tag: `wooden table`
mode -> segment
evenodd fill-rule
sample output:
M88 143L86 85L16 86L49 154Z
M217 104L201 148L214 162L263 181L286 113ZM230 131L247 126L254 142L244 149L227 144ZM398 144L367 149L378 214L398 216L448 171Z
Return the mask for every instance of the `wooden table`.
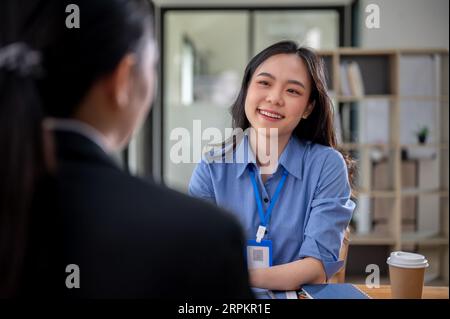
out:
M375 299L391 299L391 290L389 285L382 285L378 288L367 288L366 285L354 285L366 293L371 297ZM449 287L444 287L424 286L422 294L422 299L449 299Z

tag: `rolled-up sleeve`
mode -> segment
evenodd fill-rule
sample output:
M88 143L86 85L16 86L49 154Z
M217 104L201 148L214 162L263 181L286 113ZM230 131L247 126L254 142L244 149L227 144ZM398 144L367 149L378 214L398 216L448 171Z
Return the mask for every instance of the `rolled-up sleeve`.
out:
M215 199L214 190L212 184L211 174L207 163L203 159L196 167L192 175L189 185L189 193L191 196L206 200L215 203Z
M328 279L342 267L343 261L339 260L339 252L346 228L350 221L356 204L350 199L351 193L346 164L341 154L334 150L327 156L321 169L318 181L311 204L309 217L306 224L303 241L299 254L299 258L313 257L321 261Z

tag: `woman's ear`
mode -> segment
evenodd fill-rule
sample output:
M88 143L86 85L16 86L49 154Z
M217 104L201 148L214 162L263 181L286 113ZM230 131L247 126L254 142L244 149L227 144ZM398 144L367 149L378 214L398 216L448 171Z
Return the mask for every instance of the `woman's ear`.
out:
M306 109L302 116L303 119L307 119L310 114L311 114L313 110L315 105L315 101L312 101L311 103L307 105Z
M117 66L112 75L112 98L114 99L115 103L119 108L123 108L129 105L130 99L130 94L133 82L132 69L136 62L133 54L128 54L124 56Z

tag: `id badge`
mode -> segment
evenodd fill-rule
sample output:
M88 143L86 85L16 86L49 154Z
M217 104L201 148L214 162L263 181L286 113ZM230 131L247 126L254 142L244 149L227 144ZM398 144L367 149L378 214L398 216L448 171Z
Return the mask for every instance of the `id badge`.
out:
M247 264L249 269L262 268L266 268L272 266L272 240L263 240L259 243L255 240L247 240L246 254Z

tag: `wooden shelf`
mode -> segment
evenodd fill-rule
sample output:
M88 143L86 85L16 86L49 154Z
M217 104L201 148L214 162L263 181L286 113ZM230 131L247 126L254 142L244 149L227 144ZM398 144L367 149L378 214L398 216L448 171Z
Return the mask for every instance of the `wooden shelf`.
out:
M395 54L399 51L395 49L364 49L352 47L342 47L338 49L337 48L336 52L341 55L363 56L368 55L373 55L377 56L384 55L391 55Z
M440 235L431 234L426 232L411 232L407 233L403 233L401 239L402 246L403 245L407 245L412 244L417 245L417 244L429 246L444 245L448 245L449 241L449 239L444 236Z
M374 148L383 149L394 149L398 147L393 144L370 143L369 143L343 143L338 146L340 147L347 150L366 149Z
M372 190L370 191L368 190L357 189L354 191L360 195L365 195L374 198L395 198L397 194L396 193L394 190Z
M334 97L338 102L355 102L359 101L376 100L382 99L383 100L392 100L396 97L393 95L374 95L354 96L345 96L339 95Z
M400 147L403 148L417 148L422 149L420 148L427 149L435 148L444 149L448 149L448 143L432 143L428 144L401 144Z
M424 49L406 48L384 49L369 49L350 47L341 47L331 50L320 50L317 52L321 55L331 55L335 54L342 55L390 55L394 54L415 55L426 55L441 54L448 55L448 50L440 48L428 48Z
M416 49L412 48L400 48L402 49L398 49L398 51L400 54L409 55L424 55L441 54L448 55L448 51L447 49L437 48Z
M401 101L435 101L448 102L448 95L434 96L398 96L391 94L375 94L371 95L353 96L337 95L333 95L329 97L339 102L354 102L372 100L390 100L392 101L398 98Z
M401 229L427 229L417 221L430 218L433 226L443 233L448 234L448 206L445 202L448 198L448 180L440 175L448 174L448 89L448 49L367 49L343 47L335 50L326 50L318 53L323 55L327 67L331 68L329 85L333 88L332 98L340 117L342 140L357 142L343 143L338 148L348 151L353 151L358 158L358 188L354 192L358 201L359 214L366 214L354 224L361 229L374 229L370 234L358 234L355 230L350 237L350 245L386 246L378 248L397 250L412 244L419 248L418 253L423 245L425 249L440 250L436 268L441 276L448 279L448 264L443 260L448 252L449 236L428 234L424 232L403 233ZM422 125L431 126L433 137L430 144L417 144L414 132ZM423 71L420 67L426 67L432 74L432 82L426 81L434 87L417 91L416 77L421 75ZM432 109L428 117L422 118L416 111L422 107ZM446 254L441 253L442 247L446 248ZM416 112L410 115L409 107ZM360 91L361 96L343 94L356 94ZM404 228L411 225L415 223L414 227ZM413 142L408 144L401 141Z
M395 238L388 234L382 234L373 233L369 234L351 234L350 237L350 245L395 245L396 241L395 242Z
M447 95L435 96L404 96L400 95L398 98L401 100L406 100L406 101L410 100L415 101L448 101L448 97Z
M423 195L436 195L442 197L448 197L448 190L444 189L431 189L427 190L427 189L407 188L403 188L401 191L401 196L405 197Z
M407 188L403 188L400 193L402 197L407 197L423 195L434 195L442 197L449 197L449 192L445 189L434 189L426 190L428 189ZM394 190L373 190L355 189L355 192L361 195L365 195L370 197L385 198L394 198L397 196L397 192Z
M365 149L371 148L386 149L395 149L399 148L404 149L430 149L434 148L438 149L442 149L444 150L449 148L449 143L441 143L419 144L403 144L385 143L387 144L379 143L342 143L338 146L344 149L348 150Z

